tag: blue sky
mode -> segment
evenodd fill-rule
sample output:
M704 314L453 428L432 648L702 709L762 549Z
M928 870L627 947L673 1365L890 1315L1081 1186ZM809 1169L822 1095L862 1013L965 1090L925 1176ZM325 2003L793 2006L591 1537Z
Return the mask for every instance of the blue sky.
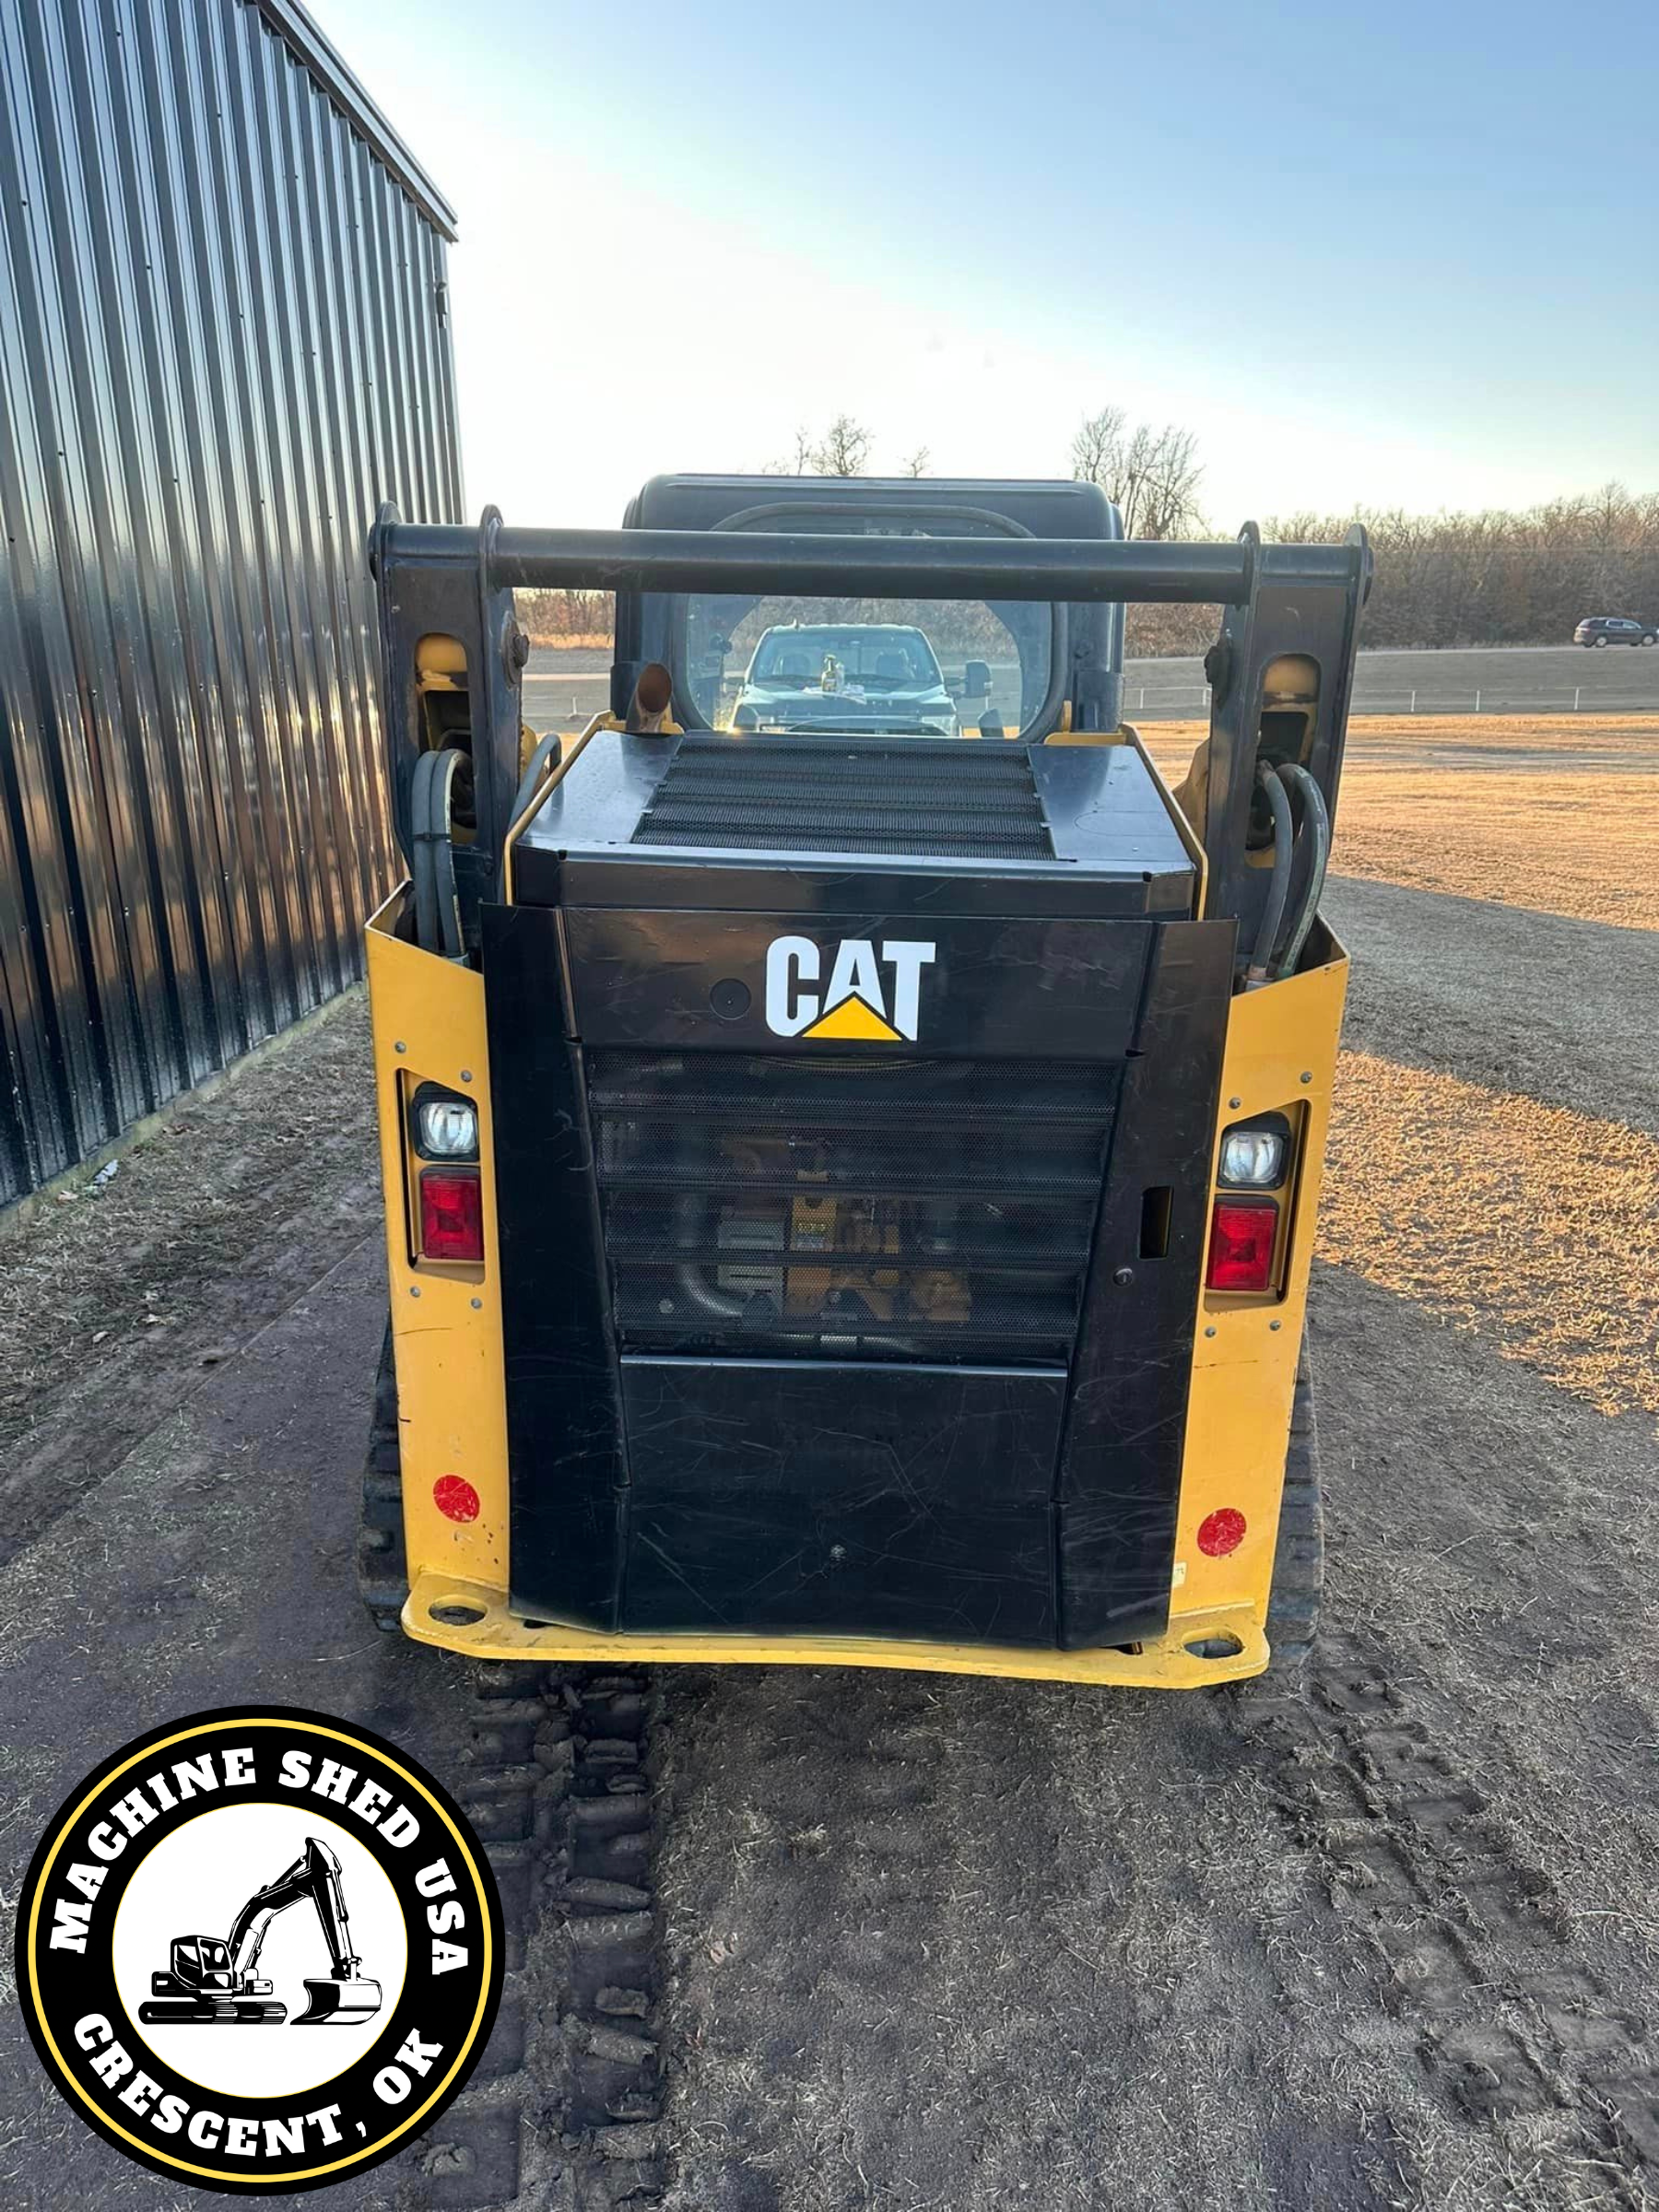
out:
M459 211L452 275L467 498L524 522L608 524L643 477L661 469L765 467L789 452L794 429L846 409L872 427L888 465L925 445L935 474L1063 474L1077 418L1106 401L1199 434L1206 512L1218 525L1303 507L1515 505L1614 478L1659 489L1659 167L1650 7L1616 0L1587 16L1526 4L1230 6L845 5L808 9L736 4L463 10L451 0L312 0L313 13Z

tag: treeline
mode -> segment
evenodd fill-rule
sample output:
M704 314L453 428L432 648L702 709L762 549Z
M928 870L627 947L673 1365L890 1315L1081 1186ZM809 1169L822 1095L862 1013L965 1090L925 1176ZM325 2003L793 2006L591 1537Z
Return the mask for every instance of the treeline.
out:
M1341 519L1307 512L1277 519L1264 533L1281 541L1330 541L1359 520L1371 535L1377 575L1362 627L1361 643L1373 648L1566 643L1579 619L1592 614L1659 616L1659 493L1635 497L1615 483L1594 494L1554 500L1519 512L1498 511L1422 517L1396 511L1359 512Z
M1361 626L1360 643L1369 648L1422 648L1568 643L1577 621L1590 613L1659 618L1659 494L1637 496L1611 484L1594 495L1559 499L1530 509L1421 516L1396 510L1360 510L1341 515L1299 512L1264 523L1264 538L1279 542L1337 542L1358 521L1368 529L1375 557L1375 582ZM1216 633L1217 610L1202 606L1140 606L1128 609L1127 651L1134 657L1201 653Z
M1363 510L1338 516L1302 512L1264 523L1264 537L1281 542L1339 541L1356 521L1365 524L1375 550L1376 580L1361 629L1362 646L1404 648L1565 643L1581 618L1595 613L1659 618L1659 494L1637 496L1612 483L1594 494L1560 499L1527 510L1422 516L1397 510ZM612 619L608 594L524 592L518 595L522 619L539 644L607 641ZM1136 606L1128 611L1128 653L1134 657L1201 653L1216 633L1217 611L1204 606ZM1209 527L1189 525L1182 535L1208 536Z
M522 590L514 594L518 616L534 644L546 646L609 645L614 634L614 599L611 594L592 591Z

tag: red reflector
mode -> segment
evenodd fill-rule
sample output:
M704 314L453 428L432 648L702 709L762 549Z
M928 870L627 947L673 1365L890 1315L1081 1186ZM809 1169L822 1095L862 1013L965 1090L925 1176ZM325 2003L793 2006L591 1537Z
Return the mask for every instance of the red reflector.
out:
M420 1247L423 1257L432 1260L481 1263L483 1256L481 1191L478 1171L475 1170L428 1170L419 1177Z
M471 1483L459 1476L450 1475L438 1478L433 1488L434 1503L443 1515L458 1523L471 1523L478 1518L481 1508L478 1493Z
M1263 1292L1270 1289L1279 1208L1274 1200L1221 1196L1214 1204L1206 1283L1208 1289L1230 1292Z
M1224 1557L1234 1551L1242 1541L1247 1526L1244 1515L1235 1509L1226 1508L1212 1512L1200 1524L1196 1538L1199 1549L1208 1557Z

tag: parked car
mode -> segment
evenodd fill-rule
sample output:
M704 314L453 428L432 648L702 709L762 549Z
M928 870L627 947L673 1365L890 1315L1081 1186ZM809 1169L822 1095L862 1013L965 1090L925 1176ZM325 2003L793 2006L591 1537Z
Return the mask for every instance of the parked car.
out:
M735 703L732 725L738 730L861 732L950 736L959 735L958 714L928 639L912 626L865 624L807 627L793 623L768 628L758 642Z
M1640 621L1630 618L1597 616L1581 619L1573 633L1573 643L1586 647L1605 647L1611 643L1649 646L1659 643L1659 623Z

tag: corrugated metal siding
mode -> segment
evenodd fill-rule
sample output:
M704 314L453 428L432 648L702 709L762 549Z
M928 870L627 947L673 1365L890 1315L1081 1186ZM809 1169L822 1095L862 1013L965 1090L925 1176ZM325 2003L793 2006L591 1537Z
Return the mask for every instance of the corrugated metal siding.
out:
M377 503L389 497L409 519L459 520L461 489L444 287L446 210L411 165L399 182L364 100L378 154L341 104L341 73L302 15L288 0L265 13L245 0L0 0L0 1204L46 1180L358 976L360 920L394 876L375 688L375 623L363 548Z

